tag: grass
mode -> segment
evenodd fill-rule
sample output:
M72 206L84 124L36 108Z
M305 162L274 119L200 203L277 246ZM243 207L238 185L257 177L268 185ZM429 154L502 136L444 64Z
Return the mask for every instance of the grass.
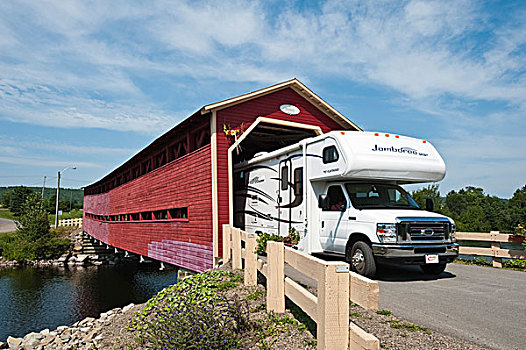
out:
M59 220L69 219L82 218L84 212L80 209L74 209L69 212L63 212L63 214L59 216ZM50 225L54 225L55 215L56 214L50 214L49 213L48 218Z
M0 209L0 218L12 220L15 220L14 214L8 209L2 209L4 208Z
M375 312L379 315L390 316L392 315L392 312L387 310L380 310L378 311Z
M74 209L70 212L64 212L61 216L60 214L59 220L67 219L82 218L84 212L80 209ZM0 209L0 218L12 220L16 220L16 219L13 213L8 209L2 209L4 208ZM49 214L48 216L48 220L51 226L54 224L55 216L54 214Z
M519 271L526 271L526 259L509 259L503 261L502 269L514 270ZM472 259L463 259L459 258L453 262L466 265L474 265L479 266L492 267L492 263L488 261L482 257L476 257Z
M390 323L390 327L392 328L399 329L403 329L408 330L413 332L416 331L421 331L425 333L426 334L431 334L431 332L428 328L410 323L397 321L398 320L394 320L392 321L387 321Z

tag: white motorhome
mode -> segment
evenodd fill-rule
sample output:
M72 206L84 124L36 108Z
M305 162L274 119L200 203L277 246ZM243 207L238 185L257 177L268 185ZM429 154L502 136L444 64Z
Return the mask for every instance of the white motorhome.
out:
M440 181L445 175L445 163L437 151L429 142L405 136L374 132L333 131L316 137L305 139L296 144L268 153L256 154L253 159L234 165L234 225L249 232L276 234L287 236L292 227L301 235L297 249L313 254L318 253L338 254L344 256L354 271L366 276L374 276L377 264L386 263L419 264L425 273L440 274L458 255L458 245L455 241L455 224L452 219L433 212L431 206L424 211L400 185Z

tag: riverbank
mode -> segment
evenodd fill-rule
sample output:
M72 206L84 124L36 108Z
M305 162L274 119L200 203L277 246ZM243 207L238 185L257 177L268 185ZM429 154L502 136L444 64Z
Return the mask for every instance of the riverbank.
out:
M139 257L130 256L126 256L122 253L117 253L112 249L100 248L98 254L90 253L86 253L86 239L80 228L71 228L65 234L69 239L71 243L70 249L63 255L56 259L19 261L13 260L7 260L0 255L0 268L36 267L66 266L89 266L112 265L123 263L135 263ZM68 228L60 228L63 230L68 230ZM88 243L91 248L93 243Z

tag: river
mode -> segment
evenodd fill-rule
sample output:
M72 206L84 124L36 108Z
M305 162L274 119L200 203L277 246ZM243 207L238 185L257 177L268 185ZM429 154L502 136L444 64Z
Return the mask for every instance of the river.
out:
M30 332L37 332L48 327L51 331L62 325L70 325L86 317L98 317L101 312L105 312L116 307L122 307L131 303L140 303L144 302L168 285L176 283L177 279L177 270L159 271L157 264L127 264L112 266L68 267L54 268L32 268L0 269L0 340L5 342L8 336L20 337Z

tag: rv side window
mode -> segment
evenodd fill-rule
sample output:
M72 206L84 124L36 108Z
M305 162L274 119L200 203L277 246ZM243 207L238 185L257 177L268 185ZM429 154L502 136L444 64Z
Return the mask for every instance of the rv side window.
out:
M323 164L335 162L338 160L339 156L337 150L335 146L330 146L323 149Z
M281 190L287 190L288 188L288 166L283 166L281 170Z
M296 168L294 171L294 192L295 196L301 196L303 191L302 185L303 173L301 166L300 168Z
M322 210L326 211L344 211L347 207L347 202L344 194L342 189L340 185L334 185L329 187L327 193L328 202L328 206Z

